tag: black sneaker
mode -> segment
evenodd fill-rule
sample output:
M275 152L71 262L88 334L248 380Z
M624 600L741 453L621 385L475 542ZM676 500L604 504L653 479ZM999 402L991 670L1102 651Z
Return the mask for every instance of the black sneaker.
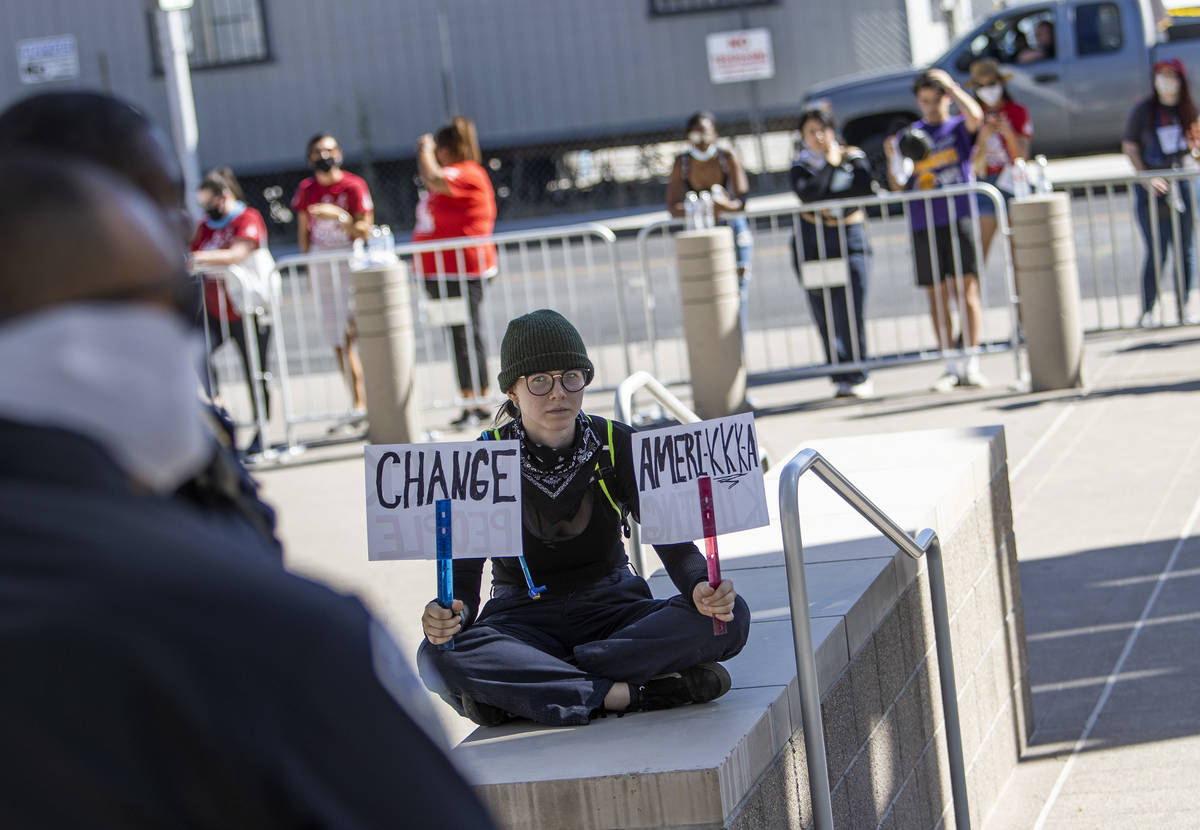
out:
M450 426L457 429L466 429L477 426L482 423L477 411L473 410L467 409L457 418L450 421Z
M460 697L463 709L463 714L478 725L486 727L495 727L513 720L513 716L499 708L474 699L465 694Z
M642 686L631 689L633 693L629 711L651 711L671 708L692 703L705 703L717 699L731 689L731 679L727 670L718 663L703 663L680 672L653 678Z

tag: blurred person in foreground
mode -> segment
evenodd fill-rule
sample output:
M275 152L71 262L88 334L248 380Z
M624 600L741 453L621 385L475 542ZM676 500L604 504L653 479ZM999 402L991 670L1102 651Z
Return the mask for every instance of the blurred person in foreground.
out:
M493 233L497 210L493 186L484 167L474 122L459 115L433 135L423 134L417 144L417 167L425 191L417 206L412 242L469 237L489 237ZM451 426L470 429L491 417L487 408L470 403L488 395L488 359L481 310L486 282L498 272L495 245L487 243L422 254L417 267L430 299L467 297L467 314L471 327L461 323L449 325L459 387L467 406Z
M975 137L982 119L982 108L945 70L929 69L915 80L912 90L922 117L901 134L884 141L891 190L925 192L970 181L970 162ZM950 351L954 346L951 310L959 299L959 275L962 283L962 323L967 347L979 347L983 321L969 195L913 201L907 205L917 284L926 289L935 337L940 351ZM960 386L986 387L987 381L980 369L978 353L962 358L948 358L943 373L932 386L933 391L946 392ZM901 135L910 139L919 135L927 145L917 160L900 154ZM951 101L959 107L959 114L950 116Z
M836 268L836 278L823 286L806 290L811 312L818 326L827 364L849 363L868 359L865 320L865 306L871 254L864 227L864 209L802 212L797 231L797 244L793 248L793 262L804 286L817 284L807 277L815 271ZM814 107L802 113L799 120L802 148L791 169L792 188L803 203L860 197L876 192L870 161L861 149L839 143L834 117L826 108ZM865 370L833 372L831 379L836 385L835 397L869 398L874 388ZM826 307L832 315L832 332Z
M0 218L10 235L0 258L0 483L0 663L5 671L0 700L0 826L49 828L252 827L256 828L494 826L440 747L431 710L391 639L358 602L283 571L267 556L251 554L266 544L259 535L171 494L207 461L209 436L196 402L192 364L199 342L187 296L181 241L152 201L109 172L81 160L15 151L0 156L0 177L24 198L0 202Z
M237 279L229 280L222 274L206 274L203 279L205 322L210 360L202 378L211 397L215 369L210 356L228 339L233 340L241 357L253 412L257 421L261 403L263 420L270 418L270 392L266 377L268 350L272 331L270 323L270 282L275 264L267 248L267 229L262 214L242 201L241 187L228 168L218 168L207 173L198 187L197 199L205 215L200 221L190 243L192 268L215 267L227 269ZM262 452L262 434L257 430L245 453L252 455ZM248 337L253 338L258 370L254 371L250 357Z
M1179 59L1170 59L1153 65L1153 94L1135 104L1128 118L1122 140L1122 150L1137 172L1172 169L1195 168L1200 152L1200 122L1197 107L1190 92L1185 66ZM1155 176L1135 189L1135 214L1145 249L1142 271L1143 326L1149 325L1159 296L1159 276L1170 252L1173 260L1181 253L1174 270L1182 273L1182 285L1175 279L1177 308L1181 322L1195 322L1196 318L1188 311L1188 298L1194 282L1197 265L1194 232L1195 194L1192 180L1169 180Z
M749 184L747 175L735 152L718 146L719 135L715 115L705 110L693 114L686 123L688 149L676 157L667 185L666 194L667 209L676 219L686 216L685 196L689 191L699 194L707 192L711 195L716 222L732 227L734 236L736 263L740 294L740 316L743 340L747 332L747 305L753 242L749 221L744 215L735 215L744 210Z
M347 425L362 423L366 402L363 372L357 350L357 333L353 317L351 283L348 262L354 240L368 238L374 219L374 204L366 182L360 177L343 169L343 152L336 138L326 133L317 133L306 144L306 159L314 174L301 182L290 204L298 220L298 243L302 253L345 251L346 258L339 268L328 262L309 264L310 274L316 276L316 290L320 303L320 323L324 338L333 346L339 367L349 386L356 415Z
M993 185L1000 191L1006 204L1014 197L1013 168L1018 159L1028 159L1033 136L1033 125L1027 109L1013 100L1006 82L1013 77L1011 73L1001 71L999 64L992 58L982 58L971 63L969 84L983 109L983 118L976 137L972 166L977 181ZM998 225L995 203L989 198L977 193L982 254L986 260Z
M179 266L184 266L184 247L193 233L192 221L184 209L183 172L164 132L129 103L104 93L85 91L60 91L37 94L16 102L0 115L0 154L31 150L48 151L96 163L134 186L155 203L180 243ZM269 541L277 559L282 553L275 532L275 512L258 497L258 486L235 455L234 426L222 410L196 403L205 414L211 437L208 463L180 487L176 495L232 522L244 522ZM200 287L193 282L189 297L198 323L200 306ZM192 377L203 371L203 356L198 354Z

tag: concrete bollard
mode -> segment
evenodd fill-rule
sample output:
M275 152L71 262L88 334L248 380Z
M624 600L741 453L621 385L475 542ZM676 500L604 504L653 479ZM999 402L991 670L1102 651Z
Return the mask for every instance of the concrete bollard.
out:
M721 417L746 410L746 374L741 355L740 302L733 234L729 226L681 232L675 236L675 242L684 328L687 345L695 411L703 418Z
M394 265L352 272L358 343L363 369L369 421L368 438L371 443L413 443L419 440L415 387L415 349L410 290L406 266L400 262Z
M1069 198L1066 193L1053 193L1012 200L1009 207L1012 235L1012 245L1022 320L1031 378L1031 391L1082 387L1083 331L1080 307L1080 293Z

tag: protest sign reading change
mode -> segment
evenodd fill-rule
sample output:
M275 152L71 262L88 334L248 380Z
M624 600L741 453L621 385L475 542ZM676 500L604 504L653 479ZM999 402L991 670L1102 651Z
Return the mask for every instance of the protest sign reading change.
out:
M448 498L452 502L452 552L454 558L473 558L493 556L514 556L522 554L521 484L518 440L481 442L455 442L413 445L369 445L364 448L366 488L368 550L370 560L401 559L436 559L436 501Z
M704 536L699 508L699 477L706 476L712 480L716 533L728 533L769 524L763 478L753 417L751 413L635 433L633 437L634 469L640 498L641 538L645 543L664 544L695 540Z

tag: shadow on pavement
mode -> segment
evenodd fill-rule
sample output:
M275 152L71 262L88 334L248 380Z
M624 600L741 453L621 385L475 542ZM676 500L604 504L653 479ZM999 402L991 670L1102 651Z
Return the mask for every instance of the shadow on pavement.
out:
M1033 691L1035 732L1023 761L1063 755L1082 733L1152 593L1178 539L1159 539L1140 544L1092 550L1020 563L1028 656ZM1090 752L1200 734L1200 602L1200 541L1193 537L1184 549L1149 612L1082 752Z

